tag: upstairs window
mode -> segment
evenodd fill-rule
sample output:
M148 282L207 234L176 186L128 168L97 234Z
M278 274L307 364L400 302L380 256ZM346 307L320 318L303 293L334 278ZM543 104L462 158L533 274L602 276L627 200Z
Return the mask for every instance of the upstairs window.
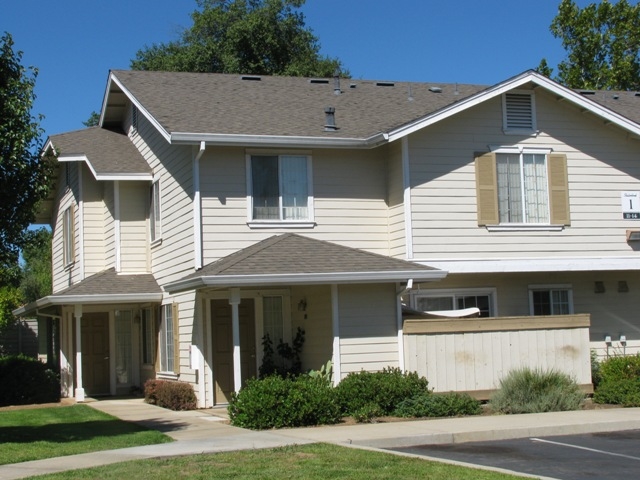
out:
M534 93L529 91L515 91L503 94L503 129L505 133L522 134L528 134L535 133L537 129L536 124Z
M549 223L549 201L547 183L547 160L545 154L522 153L515 154L499 153L496 157L498 192L498 203L500 219L500 223Z
M530 308L532 315L567 315L573 313L573 303L571 287L566 285L553 285L549 286L529 286Z
M250 211L250 220L260 222L288 222L311 221L313 216L310 174L310 158L306 155L250 155L249 160L249 176L248 183Z
M161 220L160 197L160 182L158 180L153 182L150 188L150 206L149 215L150 237L151 244L161 239Z
M63 260L64 266L71 265L75 259L75 241L74 210L72 205L63 212Z

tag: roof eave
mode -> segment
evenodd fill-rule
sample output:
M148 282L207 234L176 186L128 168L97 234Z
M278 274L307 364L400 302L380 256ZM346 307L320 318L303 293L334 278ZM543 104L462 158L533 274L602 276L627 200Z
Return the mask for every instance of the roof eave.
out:
M148 303L154 303L161 302L163 297L163 293L139 293L137 294L98 294L76 295L54 295L46 296L12 311L15 316L24 316L39 309L52 306L81 304L84 305L107 304L125 304Z
M255 147L336 148L361 148L366 149L376 147L388 141L388 134L381 132L366 138L315 137L303 136L253 135L225 134L180 132L172 132L170 136L170 144L199 144L204 141L207 145Z
M277 274L265 275L205 275L198 277L180 280L165 285L165 290L171 293L205 287L240 287L276 285L293 285L344 284L379 283L405 281L409 279L422 282L437 281L444 279L448 272L444 270L435 270L420 270L365 272L342 272L320 273Z

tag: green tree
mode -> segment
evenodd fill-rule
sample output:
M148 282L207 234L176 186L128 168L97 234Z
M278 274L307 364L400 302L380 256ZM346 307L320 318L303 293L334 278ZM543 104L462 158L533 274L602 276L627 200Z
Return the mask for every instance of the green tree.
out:
M96 111L92 111L92 112L87 120L82 123L87 127L91 127L98 126L100 118L100 114Z
M45 228L41 228L36 230L30 230L25 234L26 238L24 247L22 251L23 264L21 266L21 278L20 289L22 293L24 302L29 303L34 301L40 298L51 294L52 290L52 251L51 247L52 237L51 231Z
M48 158L44 158L39 155L42 144L40 138L42 131L38 123L43 117L35 118L30 114L35 97L34 89L37 70L31 67L27 69L20 64L22 52L13 52L13 39L9 33L5 33L0 39L0 282L1 286L16 286L19 249L24 245L24 231L33 220L38 203L48 195L50 182L53 172L53 162Z
M138 51L130 67L135 70L150 70L254 74L261 75L316 76L329 77L337 70L341 70L341 64L339 60L321 56L319 42L310 29L306 28L303 15L299 10L306 0L196 0L200 9L192 13L193 26L183 31L180 40L164 44L155 44Z
M567 53L566 58L558 64L558 74L555 79L569 88L631 90L640 90L640 5L631 5L625 0L618 0L615 4L605 0L599 3L592 3L581 9L573 0L561 0L557 16L553 19L550 29L553 35L562 40L562 44ZM550 76L551 71L543 58L538 70Z

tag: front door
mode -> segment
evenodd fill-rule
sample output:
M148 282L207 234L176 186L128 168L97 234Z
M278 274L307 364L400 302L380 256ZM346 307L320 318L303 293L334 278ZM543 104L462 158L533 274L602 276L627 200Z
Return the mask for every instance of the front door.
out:
M232 307L227 300L220 299L211 301L212 330L213 340L213 367L215 400L215 404L228 403L234 390L233 356L232 319ZM257 371L256 362L255 323L254 299L242 299L239 308L239 319L241 362L241 376L243 383L248 379L256 376Z
M96 313L83 313L81 321L82 374L82 378L83 386L87 395L106 395L110 394L110 364L109 357L110 353L109 334L109 315L106 311Z

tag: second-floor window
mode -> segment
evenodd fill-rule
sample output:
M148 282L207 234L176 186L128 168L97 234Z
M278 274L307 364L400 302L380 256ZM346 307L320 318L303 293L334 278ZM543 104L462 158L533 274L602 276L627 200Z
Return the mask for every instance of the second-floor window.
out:
M150 206L149 215L150 237L152 243L161 239L161 219L160 196L160 182L158 180L153 182L150 188Z
M75 245L74 210L72 205L63 212L63 262L65 266L67 266L73 263L75 259Z
M306 155L250 155L250 176L248 184L251 204L250 220L259 221L307 221L312 220L312 209L310 173L310 158Z
M547 173L547 160L545 154L525 153L497 153L496 158L498 193L498 203L500 219L500 223L549 223L549 203Z

